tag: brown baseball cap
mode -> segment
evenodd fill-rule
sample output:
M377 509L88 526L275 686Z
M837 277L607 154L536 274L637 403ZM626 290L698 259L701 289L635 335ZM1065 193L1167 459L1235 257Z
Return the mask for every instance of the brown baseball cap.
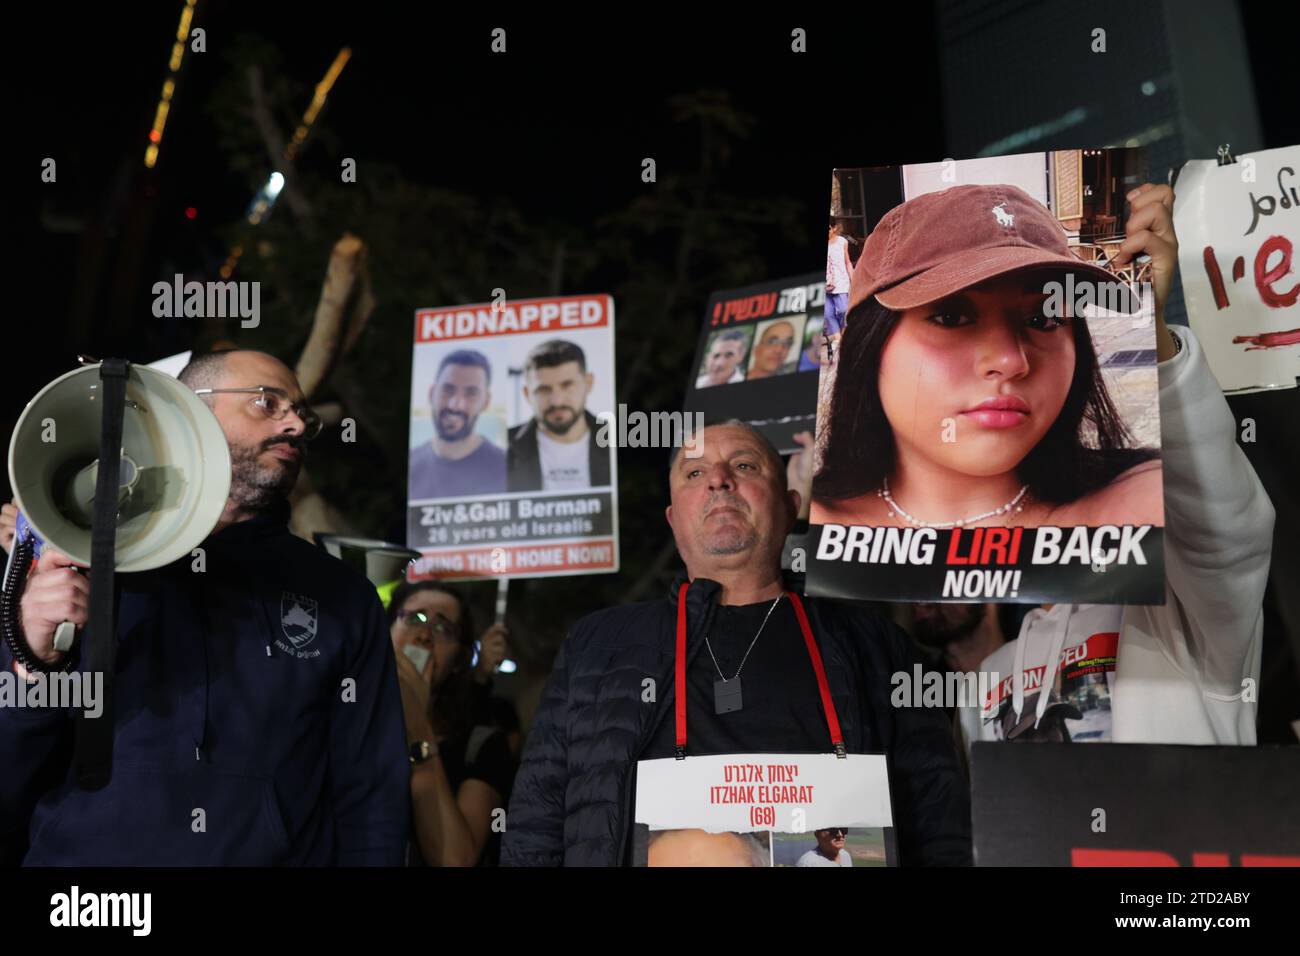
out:
M849 310L873 296L887 308L899 311L933 302L980 282L1027 267L1057 267L1104 282L1120 282L1115 275L1076 256L1068 244L1066 232L1050 211L1018 187L1007 185L963 185L916 197L899 205L886 214L868 238L851 277Z

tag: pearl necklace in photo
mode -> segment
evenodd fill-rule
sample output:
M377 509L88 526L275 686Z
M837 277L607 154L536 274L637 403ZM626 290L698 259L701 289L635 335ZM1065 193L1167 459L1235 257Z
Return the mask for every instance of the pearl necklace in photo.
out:
M917 519L904 510L890 495L887 477L876 494L889 505L891 517L896 514L914 526L939 529L946 529L966 526L988 518L1012 512L1019 513L1024 510L1021 501L1028 489L1028 485L1024 485L1010 501L998 508L970 517L948 522L928 522Z

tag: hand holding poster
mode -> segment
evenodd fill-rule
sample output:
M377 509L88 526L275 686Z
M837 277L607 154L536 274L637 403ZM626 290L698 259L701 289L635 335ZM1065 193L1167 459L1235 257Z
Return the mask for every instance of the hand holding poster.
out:
M1175 227L1180 239L1181 274L1189 320L1203 347L1210 367L1226 393L1295 387L1300 370L1300 285L1294 259L1300 231L1300 145L1238 156L1236 162L1221 166L1212 160L1187 162L1176 181Z
M410 578L530 577L618 570L616 448L604 423L614 418L613 300L608 296L575 296L420 310L416 313L412 384L412 405L407 544L422 553Z
M1139 182L1140 157L1135 150L1069 151L888 169L835 171L842 203L859 187L858 209L884 213L857 216L867 236L853 272L845 331L835 361L824 368L817 429L819 464L814 481L808 556L808 594L909 601L958 600L1162 604L1165 592L1162 545L1163 507L1152 292L1148 264L1114 265L1123 235L1124 192Z

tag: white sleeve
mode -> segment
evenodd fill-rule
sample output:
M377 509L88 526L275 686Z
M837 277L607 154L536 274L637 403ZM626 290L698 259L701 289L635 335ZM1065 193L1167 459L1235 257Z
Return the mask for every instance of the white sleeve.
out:
M1158 365L1165 508L1165 560L1170 602L1163 607L1144 608L1156 637L1168 659L1190 665L1203 697L1226 703L1241 696L1244 678L1258 679L1263 614L1262 603L1270 564L1274 509L1252 466L1236 442L1237 424L1193 332L1181 326L1173 332L1184 343L1181 353ZM1240 735L1228 728L1220 728L1224 743Z

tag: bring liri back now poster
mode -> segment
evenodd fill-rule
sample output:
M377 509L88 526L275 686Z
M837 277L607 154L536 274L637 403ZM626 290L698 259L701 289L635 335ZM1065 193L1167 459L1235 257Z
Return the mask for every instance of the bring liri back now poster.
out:
M834 311L846 317L833 358L822 367L807 563L807 592L823 596L908 601L974 601L1157 604L1164 603L1162 475L1154 302L1149 259L1119 254L1125 237L1126 193L1146 179L1141 150L1064 150L907 166L834 171L830 240L845 239L851 279Z

